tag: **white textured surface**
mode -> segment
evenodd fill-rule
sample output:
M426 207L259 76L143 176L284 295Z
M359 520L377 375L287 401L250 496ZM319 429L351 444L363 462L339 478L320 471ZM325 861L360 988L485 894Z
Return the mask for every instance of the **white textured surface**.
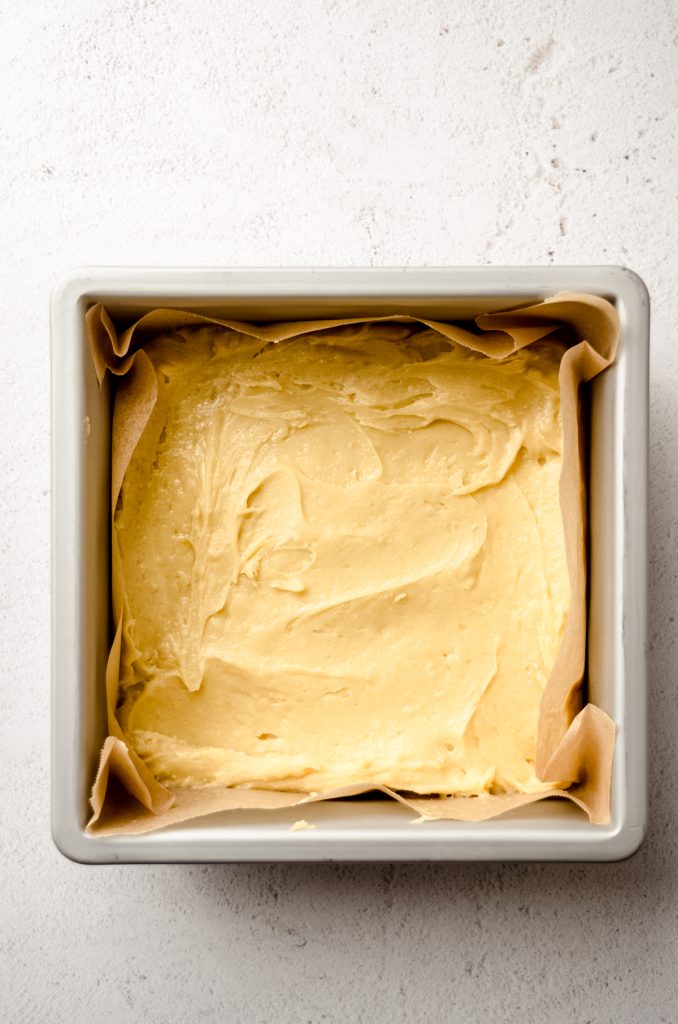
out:
M0 1017L11 1022L297 1022L394 1021L675 1022L678 943L678 652L675 621L678 602L678 414L677 4L658 0L487 0L472 4L424 0L289 0L163 3L150 0L63 0L18 4L0 3L0 225L0 482L1 794ZM627 263L645 278L653 298L650 545L652 816L646 847L631 862L605 866L362 866L91 868L70 864L53 848L48 829L49 564L48 367L47 291L74 264L383 265L542 263Z

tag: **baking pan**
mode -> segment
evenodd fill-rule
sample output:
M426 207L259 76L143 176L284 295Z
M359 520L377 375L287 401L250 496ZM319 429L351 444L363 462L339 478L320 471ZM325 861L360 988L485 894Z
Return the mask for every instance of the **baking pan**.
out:
M613 861L632 855L643 840L647 813L646 662L647 548L646 541L649 297L641 278L624 267L388 269L253 270L172 268L83 268L69 273L54 290L51 305L52 359L52 832L59 850L73 860L89 863L152 862L506 860ZM392 800L365 799L318 804L304 810L318 827L314 830L289 832L301 808L269 812L229 811L137 836L96 837L86 834L89 794L105 732L103 679L110 637L109 588L110 378L100 392L85 340L85 310L99 301L116 317L132 320L151 308L166 306L197 310L233 320L276 321L407 312L438 320L471 318L479 313L537 301L564 290L595 293L615 303L622 323L617 362L586 387L589 428L590 583L587 682L590 699L615 719L617 731L612 781L612 817L608 826L593 825L567 800L547 800L484 822L437 821L414 827L411 811Z

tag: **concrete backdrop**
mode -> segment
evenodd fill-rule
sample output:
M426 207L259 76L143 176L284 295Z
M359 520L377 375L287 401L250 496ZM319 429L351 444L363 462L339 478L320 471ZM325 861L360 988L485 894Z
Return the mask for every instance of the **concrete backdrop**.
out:
M678 1021L677 741L678 471L678 176L678 6L674 0L480 0L466 3L437 0L182 0L52 0L24 5L2 0L0 7L0 636L1 877L0 896L1 1016L11 1022L330 1022L451 1021L628 1024ZM650 538L650 633L652 816L646 847L628 863L608 866L255 866L88 868L68 863L53 847L48 826L49 624L48 291L75 264L369 265L539 264L550 263L627 263L645 278L653 298Z

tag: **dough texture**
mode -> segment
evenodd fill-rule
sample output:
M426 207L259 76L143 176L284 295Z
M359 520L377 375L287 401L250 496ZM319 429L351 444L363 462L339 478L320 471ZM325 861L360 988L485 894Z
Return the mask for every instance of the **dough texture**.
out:
M127 739L160 781L175 786L240 786L309 792L368 782L422 794L536 792L553 787L536 780L534 762L540 699L562 638L570 596L559 495L562 450L558 374L563 345L545 340L500 361L476 354L417 324L390 322L330 329L273 344L213 326L164 333L145 345L158 379L158 400L127 470L114 520L114 563L124 622L119 714Z

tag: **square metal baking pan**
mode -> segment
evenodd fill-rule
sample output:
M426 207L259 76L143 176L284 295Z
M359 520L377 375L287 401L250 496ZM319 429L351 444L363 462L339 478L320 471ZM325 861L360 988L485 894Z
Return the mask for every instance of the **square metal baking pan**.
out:
M85 863L334 860L537 860L610 861L629 857L641 844L646 823L646 629L647 551L646 539L649 297L641 279L623 267L480 268L396 269L247 270L171 268L84 268L70 273L54 290L51 307L52 351L52 826L54 841L66 856ZM373 799L323 803L303 810L318 827L310 831L289 832L301 809L227 812L133 837L99 837L87 835L88 799L105 730L103 679L109 641L109 492L111 381L99 391L85 338L85 311L91 303L102 302L114 317L129 320L156 306L195 309L235 320L271 321L408 312L442 320L468 318L478 313L536 301L566 289L603 295L616 305L622 322L617 362L586 388L589 423L590 596L587 677L590 698L612 716L617 726L612 786L612 819L608 826L594 826L566 800L549 800L480 824L440 821L413 828L412 813L395 802Z

